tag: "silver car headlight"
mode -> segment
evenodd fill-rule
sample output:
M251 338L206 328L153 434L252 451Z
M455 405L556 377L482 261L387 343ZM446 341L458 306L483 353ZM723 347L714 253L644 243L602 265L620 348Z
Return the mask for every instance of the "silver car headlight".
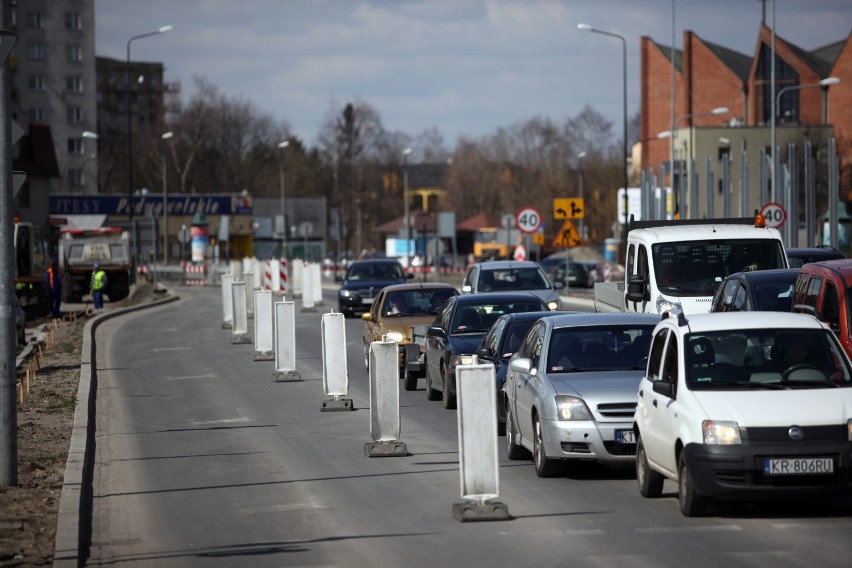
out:
M718 421L706 420L702 422L703 440L705 445L740 445L742 442L739 428L737 423L732 421Z
M451 356L449 363L451 367L455 367L459 365L469 365L473 364L473 356L468 354L464 355L455 355Z
M385 341L391 341L401 343L405 340L403 333L398 331L389 331L384 337Z
M593 419L591 413L583 399L574 396L566 395L555 396L557 411L557 419L568 421L584 421Z
M549 309L552 311L555 311L559 309L559 302L557 301L549 301L547 304Z
M661 314L672 311L677 312L682 311L682 307L680 302L674 301L667 299L662 296L658 296L656 301L656 305L657 313Z

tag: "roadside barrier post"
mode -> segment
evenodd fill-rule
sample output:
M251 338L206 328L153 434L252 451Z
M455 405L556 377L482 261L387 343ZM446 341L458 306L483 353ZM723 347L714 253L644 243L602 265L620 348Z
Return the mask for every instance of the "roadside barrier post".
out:
M322 285L320 265L317 263L312 263L311 266L312 287L314 292L314 304L318 306L323 306L322 289Z
M264 268L262 263L257 260L259 259L253 258L252 261L253 267L252 271L253 275L253 290L263 289Z
M303 274L305 266L304 262L300 260L294 260L292 268L292 296L295 298L301 298L302 296Z
M322 315L322 339L323 385L325 395L333 398L323 401L322 411L349 411L353 409L351 399L343 399L348 393L348 373L346 351L345 316L341 313L327 313Z
M242 281L242 262L238 260L231 260L229 263L229 273L234 277L234 281Z
M498 452L496 418L495 370L492 364L480 364L475 359L474 365L457 365L458 429L460 465L461 496L464 501L452 504L452 516L461 522L511 520L507 505L495 499L499 497Z
M294 382L302 380L300 375L296 370L295 316L295 303L291 301L283 301L274 303L275 311L274 322L275 364L275 371L272 378L273 382Z
M397 342L384 340L370 343L369 356L370 404L370 433L374 443L365 443L364 452L368 457L391 457L408 455L406 444L399 441L400 433L399 374L399 346Z
M281 290L279 261L274 259L269 261L270 271L270 285L273 292L280 292Z
M253 289L253 274L250 272L244 272L243 276L245 284L246 300L246 309L247 317L251 319L255 316L255 307Z
M315 306L315 296L313 279L311 265L306 265L302 273L303 280L302 287L302 312L316 312L317 310Z
M232 283L233 320L231 344L242 344L251 343L251 339L248 335L247 317L246 310L246 285L244 281L236 281Z
M254 324L255 350L254 361L270 361L275 359L273 340L273 300L271 291L263 290L256 290L248 295L254 298L255 313Z
M222 329L232 329L233 325L233 303L232 299L233 293L232 287L234 280L233 276L229 274L223 274L221 278L221 286L223 310L223 320Z

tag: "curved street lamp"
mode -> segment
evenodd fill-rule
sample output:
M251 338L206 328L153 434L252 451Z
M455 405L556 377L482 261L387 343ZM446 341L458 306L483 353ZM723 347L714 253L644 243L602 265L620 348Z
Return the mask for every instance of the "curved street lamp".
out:
M136 40L169 32L173 29L173 25L165 25L154 31L133 36L127 41L126 52L126 67L127 71L126 84L126 103L127 137L128 183L127 191L128 203L128 213L131 238L132 242L131 249L131 264L130 283L135 285L136 277L136 251L137 245L133 223L134 212L133 207L133 174L132 151L132 122L131 99L131 83L130 79L131 71L131 43Z
M409 250L411 238L411 225L409 217L408 179L407 164L407 157L414 152L412 148L407 148L402 151L403 169L403 187L404 209L404 223L406 236L405 249L405 268L408 269L410 265L410 259Z
M576 26L581 31L588 31L619 39L622 43L623 51L623 153L622 157L623 165L623 173L624 195L623 201L624 211L624 235L623 240L626 246L629 219L628 204L628 165L627 161L628 153L627 126L628 122L627 113L627 53L626 40L622 35L594 28L588 24L581 23Z

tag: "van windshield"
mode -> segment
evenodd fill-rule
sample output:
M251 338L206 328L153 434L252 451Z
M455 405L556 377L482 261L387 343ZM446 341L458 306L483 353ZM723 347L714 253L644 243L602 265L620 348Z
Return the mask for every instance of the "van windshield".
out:
M779 241L772 239L730 239L705 242L695 241L660 243L652 245L654 271L657 285L661 292L675 296L709 296L714 294L721 281L730 274L744 271L786 268L786 258Z

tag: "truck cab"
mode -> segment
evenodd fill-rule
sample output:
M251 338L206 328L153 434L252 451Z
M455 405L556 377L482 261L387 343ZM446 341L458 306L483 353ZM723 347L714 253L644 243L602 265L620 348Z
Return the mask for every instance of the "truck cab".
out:
M595 287L596 311L615 311L645 313L663 313L674 309L689 314L709 312L714 294L725 277L735 272L787 267L787 259L779 232L775 229L766 227L750 218L709 220L632 222L629 229L623 283L597 283Z

